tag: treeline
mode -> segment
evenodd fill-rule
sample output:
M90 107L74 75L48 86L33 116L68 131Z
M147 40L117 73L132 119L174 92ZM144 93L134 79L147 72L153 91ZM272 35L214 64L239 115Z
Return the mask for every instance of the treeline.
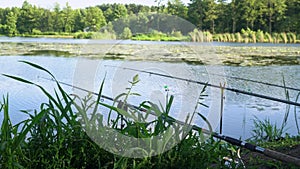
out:
M125 5L121 4L104 4L93 7L89 7L84 9L73 9L67 4L62 9L57 3L53 9L47 9L35 6L25 1L21 8L16 7L0 9L0 34L11 36L23 35L46 34L66 34L78 32L98 32L104 26L110 27L116 21L120 18L127 18L133 15L138 16L138 21L142 24L149 24L150 18L146 15L159 14L168 14L177 16L186 20L195 25L198 29L208 31L214 35L223 33L234 34L243 30L251 30L257 32L264 32L272 35L276 33L290 32L298 35L300 31L300 0L233 0L229 1L223 0L192 0L188 5L184 5L180 0L169 0L166 5L160 5L163 0L157 0L158 6L148 6L132 4ZM126 32L130 35L131 32L126 28ZM174 28L173 30L178 31Z

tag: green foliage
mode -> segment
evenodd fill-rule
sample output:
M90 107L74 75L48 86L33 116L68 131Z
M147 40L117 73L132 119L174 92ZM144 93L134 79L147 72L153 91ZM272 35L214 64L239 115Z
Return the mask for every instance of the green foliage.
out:
M111 40L116 39L116 35L113 33L107 32L106 30L102 32L78 32L74 34L73 38L78 39L98 39Z
M89 31L99 31L101 27L102 27L106 25L106 21L102 11L100 8L96 7L90 7L85 10L83 21L84 19L84 27Z
M256 34L258 41L258 42L263 43L265 42L265 36L263 31L259 30L258 30Z
M160 32L156 30L152 30L152 32L147 34L138 34L134 35L131 39L133 40L137 40L154 41L187 41L188 39L188 37L184 36L182 36L182 33L178 31L174 32L171 32L171 34L168 34Z
M5 31L8 36L15 36L17 33L17 25L16 27L17 20L17 15L14 13L13 12L9 12L6 17L6 20Z
M39 110L35 110L32 112L22 111L30 117L28 119L16 125L12 124L9 118L8 107L8 97L4 98L0 105L0 112L4 112L4 117L1 128L0 139L1 150L0 159L0 164L1 168L195 168L202 167L206 168L213 167L226 167L220 158L229 154L233 159L237 156L231 153L235 148L223 142L218 141L212 138L206 140L202 140L203 134L199 131L180 130L180 124L175 125L175 120L168 115L171 109L172 103L174 98L171 96L165 106L159 107L151 102L143 102L139 107L149 110L141 114L133 107L122 103L126 103L129 96L140 96L132 90L140 81L138 75L134 76L130 84L125 93L121 94L115 99L115 103L119 103L118 107L107 105L101 102L101 96L104 84L102 83L97 97L95 98L91 95L81 98L77 96L68 95L63 89L61 85L49 71L38 65L30 62L22 61L26 64L40 71L48 73L54 80L57 86L54 91L53 95L39 85L22 78L9 75L4 75L20 82L38 87L45 95L48 99L48 102L42 103ZM170 150L158 155L139 159L121 157L105 150L98 146L86 133L89 130L101 131L105 130L103 118L99 112L99 106L107 107L113 113L117 113L117 117L108 116L108 126L123 134L139 138L155 136L172 126L176 132L188 131L184 136L183 140ZM151 109L158 117L153 121L142 123L137 121L133 121L133 118L147 118ZM165 143L170 143L175 139L170 132L167 137L164 137ZM199 107L203 98L204 88L199 97ZM116 145L121 145L126 148L126 143L116 142ZM152 130L146 126L152 124ZM165 148L166 144L161 145Z
M254 124L253 135L252 139L256 141L262 142L275 141L281 138L283 134L283 128L279 128L276 124L272 124L269 119L261 120L260 121L257 117L253 120Z
M166 9L168 14L175 15L182 18L187 19L188 17L188 7L183 4L182 1L178 0L170 0L172 1L168 1L167 5L167 9Z
M119 19L129 20L129 23L125 22L114 30L119 37L125 27L129 27L133 34L140 33L148 33L147 26L153 18L149 17L146 14L162 12L165 14L171 14L187 20L193 24L200 30L210 30L216 40L221 41L230 42L239 41L234 34L250 28L253 32L247 36L242 38L241 41L249 43L261 42L284 43L296 43L298 39L296 35L300 33L300 26L299 17L300 3L296 0L271 0L267 1L261 0L245 0L221 1L217 2L212 0L193 0L187 5L183 4L181 0L171 0L165 5L158 7L151 7L140 5L131 4L127 5L119 4L104 4L94 7L90 7L83 9L72 9L68 2L63 9L57 2L52 9L40 8L25 1L21 8L16 7L12 8L0 9L0 33L9 36L17 36L44 35L48 32L64 33L87 32L85 31L97 32L108 23L116 21ZM167 19L160 27L167 27L172 25ZM186 32L177 28L173 31L180 31L185 37L190 30ZM197 38L196 34L191 37L192 41L205 41ZM268 32L271 36L265 34L263 42L262 32ZM130 19L134 15L139 19L133 20ZM286 36L281 32L293 32L292 34L287 33ZM162 33L171 34L171 31ZM158 27L153 29L161 31ZM259 34L254 35L254 32L259 32ZM282 35L273 34L274 32ZM36 32L38 30L42 32Z
M124 39L131 39L132 35L132 33L130 29L131 28L125 27L122 34L121 33L121 38Z

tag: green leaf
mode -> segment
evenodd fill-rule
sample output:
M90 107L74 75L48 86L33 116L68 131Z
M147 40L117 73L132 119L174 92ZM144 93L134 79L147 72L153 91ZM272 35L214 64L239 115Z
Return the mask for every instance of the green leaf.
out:
M138 118L133 115L130 114L126 111L122 109L120 109L116 107L114 107L104 103L98 103L101 105L113 110L126 117L132 119L136 121L138 121Z
M130 95L138 96L142 96L138 93L130 93Z
M45 115L46 111L47 110L42 110L40 113L33 118L30 124L23 128L21 132L19 132L19 134L15 139L14 137L13 147L12 145L12 150L14 151L20 146L21 142L23 142L27 134L32 128L32 127L40 122L41 118Z
M54 79L55 79L54 75L49 71L41 66L38 65L34 63L26 61L21 61L23 60L19 61L20 62L22 62L31 66L38 69L46 72Z
M206 117L199 113L197 113L207 124L209 128L210 133L214 132L213 131L212 127L210 123L207 119Z
M34 84L34 83L19 77L9 75L3 74L2 75L15 80L25 83L30 84Z
M133 78L133 82L132 80L133 84L139 83L137 82L141 81L139 79L139 75L137 73Z

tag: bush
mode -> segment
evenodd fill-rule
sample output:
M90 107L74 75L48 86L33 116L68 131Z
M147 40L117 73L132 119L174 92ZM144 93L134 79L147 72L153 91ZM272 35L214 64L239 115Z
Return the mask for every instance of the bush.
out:
M182 38L183 36L181 32L182 31L172 31L171 36L178 38Z
M130 29L131 28L125 27L121 35L121 38L124 39L131 39L132 37L132 33Z

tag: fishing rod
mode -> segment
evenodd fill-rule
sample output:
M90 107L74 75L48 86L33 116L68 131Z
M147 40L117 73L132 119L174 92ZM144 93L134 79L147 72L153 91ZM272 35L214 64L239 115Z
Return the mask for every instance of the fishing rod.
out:
M193 130L200 132L202 132L205 134L210 135L215 138L225 141L233 145L239 146L254 152L257 152L264 155L277 160L285 162L294 164L300 167L300 159L283 153L268 149L243 141L224 135L220 134L216 132L212 132L206 129L200 127L196 125L187 124L187 123L177 120L169 116L164 117L168 120L172 121L180 125L186 126L187 125ZM99 96L99 94L80 87L63 82L52 79L41 77L43 79L52 81L80 90L90 93L94 95ZM150 113L152 115L157 116L157 114L151 111L148 111L145 109L126 103L127 107L132 107L139 111L146 112ZM105 96L106 95L101 95L100 97L113 101L115 101L116 100L111 97Z
M287 89L291 90L298 91L300 92L300 89L292 87L280 85L271 83L263 82L251 79L249 79L233 76L224 75L213 73L208 73L202 72L202 74L212 75L214 76L225 77L227 78L239 80L251 82L261 84L275 87ZM126 69L128 68L115 66L110 65L106 65L105 66L110 67L121 68Z
M257 81L258 80L247 79L239 77L233 76L223 75L212 73L204 73L207 74L215 76L225 77L227 78L239 80L251 82L259 84L263 84L264 85L276 87L286 89L297 91L299 91L300 93L300 89L294 88L292 87L279 85L265 82Z
M105 66L120 68L121 68L125 70L129 70L137 72L145 73L162 77L173 79L184 81L189 83L193 83L197 84L211 87L216 88L222 89L233 92L256 97L264 99L270 100L287 104L296 106L300 106L300 103L294 102L273 97L255 93L245 91L233 88L225 87L208 83L203 82L179 77L169 75L142 70L131 68L114 66L106 65Z
M300 93L300 89L288 86L286 86L270 83L258 81L256 80L243 78L234 76L224 75L213 73L208 73L202 72L202 74L212 75L214 76L225 77L227 78L239 80L251 82L259 84L263 84L264 85L276 87L286 89L297 91L299 91ZM117 66L107 65L104 66L110 67L114 67L118 68ZM123 67L118 67L121 68L125 68Z

